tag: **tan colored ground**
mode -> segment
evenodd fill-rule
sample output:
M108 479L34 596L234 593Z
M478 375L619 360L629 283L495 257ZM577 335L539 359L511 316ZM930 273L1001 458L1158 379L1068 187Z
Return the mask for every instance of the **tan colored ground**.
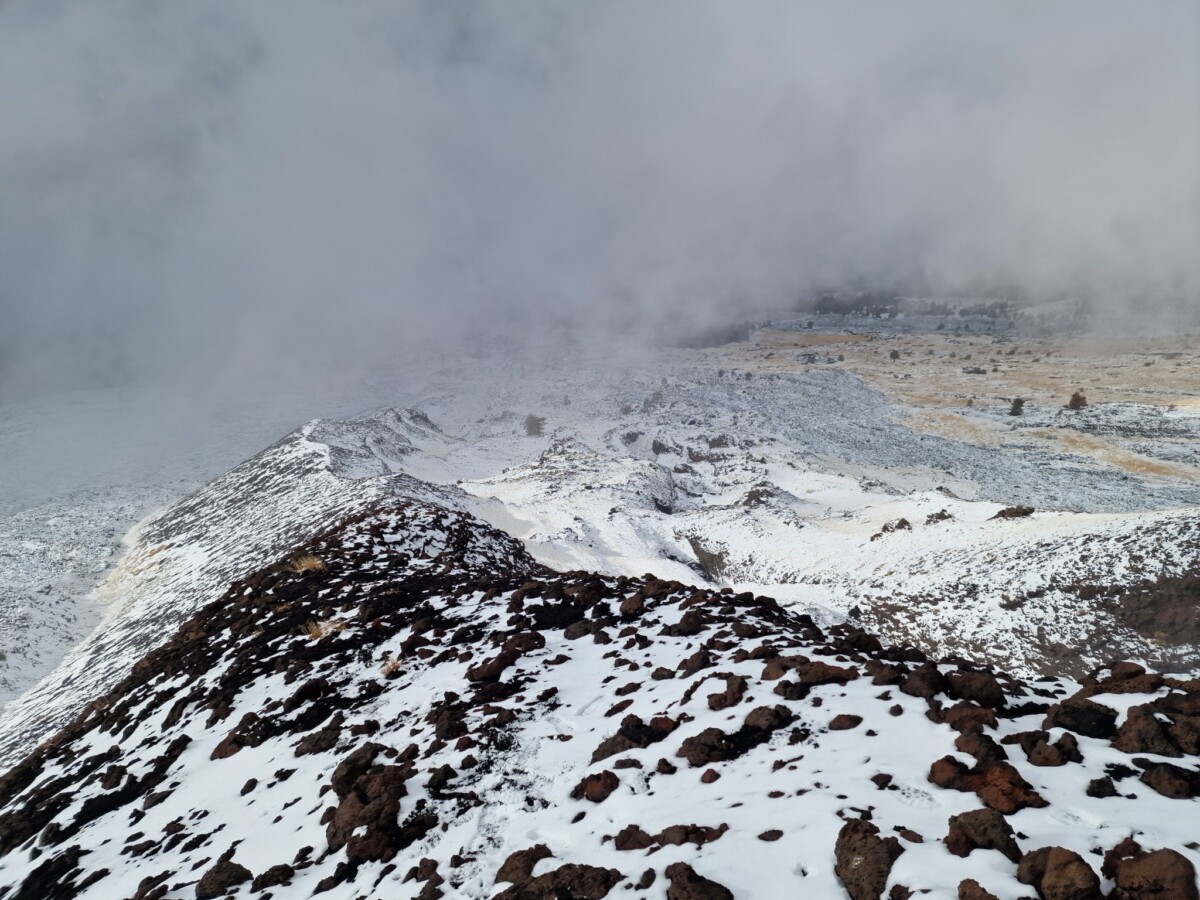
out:
M1103 437L1061 429L1039 429L1028 432L1040 438L1056 441L1065 451L1082 455L1088 455L1135 474L1195 479L1199 473L1191 467L1149 459L1138 454L1121 449L1117 441Z
M1082 391L1090 404L1127 402L1200 412L1200 335L1183 333L1158 337L1004 337L938 332L915 335L834 334L822 332L793 332L762 329L749 341L724 347L723 359L740 367L763 372L804 371L833 365L853 371L900 403L905 424L927 432L986 445L1000 444L1012 436L1006 425L967 414L971 411L990 408L1007 410L1015 397L1024 398L1029 405L1063 407L1075 391ZM1120 438L1082 434L1068 429L1022 429L1021 438L1043 440L1069 452L1087 455L1133 473L1200 480L1200 467L1156 461L1132 451ZM985 374L964 374L964 367L983 367ZM806 352L817 355L814 364L803 361Z

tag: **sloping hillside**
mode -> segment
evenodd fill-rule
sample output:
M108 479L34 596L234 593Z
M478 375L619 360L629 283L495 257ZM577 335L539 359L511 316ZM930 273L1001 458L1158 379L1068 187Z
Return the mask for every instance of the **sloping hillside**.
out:
M408 499L353 515L276 561L234 581L223 596L201 608L72 723L0 779L0 895L6 899L241 896L595 898L610 896L687 898L876 897L1088 897L1196 897L1194 810L1200 787L1200 685L1117 664L1080 683L1053 679L1024 682L954 659L931 661L914 648L890 648L849 625L826 629L767 598L662 581L547 570L512 539L462 511Z

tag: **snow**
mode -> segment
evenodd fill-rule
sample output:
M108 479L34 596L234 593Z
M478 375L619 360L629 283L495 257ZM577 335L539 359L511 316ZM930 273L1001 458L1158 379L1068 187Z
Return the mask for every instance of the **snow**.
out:
M123 727L117 757L133 776L143 775L167 745L184 734L192 741L169 767L165 798L87 820L69 839L86 851L85 872L109 871L80 897L132 896L146 875L170 872L168 897L192 896L194 880L227 848L255 873L295 861L300 847L325 847L321 812L337 799L325 790L336 763L370 739L400 749L412 740L422 749L400 810L435 809L440 824L404 850L394 866L367 861L323 895L338 900L370 895L415 896L421 885L403 881L409 867L425 857L437 862L447 897L480 898L495 894L494 875L509 853L546 843L555 856L538 864L535 875L570 861L615 868L631 883L648 867L658 874L653 888L632 896L665 897L665 867L683 860L743 898L842 895L831 846L844 821L867 813L886 835L904 827L924 839L907 838L888 882L926 889L933 898L955 898L959 881L972 876L1004 900L1027 896L1010 863L994 850L953 857L941 842L950 816L980 807L975 794L934 787L927 778L931 761L947 753L974 762L952 748L956 732L927 718L928 702L860 676L846 683L817 685L801 700L785 700L764 677L764 661L723 654L713 667L663 680L649 677L659 666L674 670L707 636L719 638L730 621L754 624L768 607L748 606L699 635L673 636L666 630L693 607L694 589L680 584L651 596L645 613L607 643L568 635L560 629L541 630L546 645L526 652L504 674L517 696L469 707L466 721L474 746L434 740L427 719L451 692L467 692L469 668L495 650L488 636L506 634L515 591L429 594L420 616L439 615L447 635L463 627L480 629L454 647L458 657L406 655L402 644L419 630L415 621L382 642L354 610L376 591L402 588L438 571L467 582L484 574L509 584L546 575L495 531L436 504L403 503L400 513L372 515L313 548L333 567L312 577L309 595L334 608L349 596L356 569L337 568L342 559L375 560L386 564L349 608L340 609L347 626L320 639L328 654L297 678L268 663L293 659L314 641L308 634L279 631L264 613L265 637L216 629L204 639L222 651L213 667L193 679L154 674L111 698L117 722L76 730L71 757L48 756L30 791L64 776L76 794L54 819L67 828L101 789L73 773L78 760L114 742L102 729ZM1098 868L1096 855L1132 833L1146 847L1170 846L1200 864L1190 837L1189 800L1170 800L1131 778L1120 787L1137 799L1086 797L1087 782L1131 758L1103 741L1079 736L1083 762L1049 769L1028 764L1014 744L1009 760L1050 805L1010 816L1023 851L1054 844L1074 849ZM313 677L338 681L340 697L370 696L363 688L383 685L377 696L349 707L335 749L298 757L292 730L214 760L214 751L246 713L281 719L280 705ZM779 704L797 717L765 744L733 759L693 768L675 753L684 741L711 727L733 732L754 707ZM664 740L592 763L591 752L628 715L672 717L680 726ZM611 837L632 824L651 834L680 823L729 828L716 842L617 851ZM857 665L845 656L825 657L825 641L793 616L768 628L788 649L841 665ZM308 896L334 873L339 856L318 850L278 896ZM32 842L8 854L0 868L0 884L18 884L54 851L54 841L35 854ZM602 803L570 799L570 791L586 773L616 770L621 784ZM731 708L713 710L705 697L729 676L746 678L747 694ZM222 688L248 651L261 661L258 677L232 691ZM994 739L1040 727L1043 713L1001 718ZM1121 712L1156 695L1100 693L1095 698ZM446 794L424 784L426 775L446 763L458 772ZM606 608L647 585L607 581ZM1066 696L1081 686L1067 678L1038 683L1044 695ZM517 713L512 724L489 733L484 721L504 707ZM179 698L202 704L170 725L165 715ZM828 730L835 714L862 715L863 724L848 730ZM244 593L290 596L285 579ZM208 695L228 701L225 715L206 717ZM200 842L163 840L174 822ZM354 736L355 727L373 720L383 728L371 737ZM726 593L698 607L717 617ZM660 758L679 766L674 774L654 774ZM152 848L131 855L130 845L153 835ZM385 662L403 659L398 675L384 676ZM773 827L784 833L774 844L757 837ZM870 779L891 774L892 786L883 790ZM622 696L631 704L615 716L609 710ZM699 779L707 767L721 776L710 784Z
M669 625L694 590L764 593L824 629L862 624L888 641L995 665L1060 698L1079 690L1082 675L1111 658L1135 659L1183 673L1200 670L1200 646L1135 630L1110 598L1149 579L1194 573L1200 554L1200 483L1167 473L1132 474L1095 457L1060 452L1021 435L1027 425L1135 440L1146 457L1190 462L1198 417L1131 404L1099 404L1070 419L1038 408L997 444L977 444L917 432L893 400L836 367L795 373L751 371L720 348L613 360L549 356L536 367L495 358L383 379L354 403L325 398L334 415L295 426L296 403L248 424L237 416L202 444L191 436L177 459L141 480L99 456L39 486L14 488L0 508L0 766L13 765L109 690L199 611L226 596L230 584L276 566L333 525L397 502L422 510L374 532L348 531L342 549L366 554L359 569L403 586L441 577L449 554L462 571L503 585L497 598L480 589L425 597L450 624L503 634L516 579L539 570L599 572L616 601L636 590L611 579L651 574L680 583L654 613ZM998 852L952 856L941 841L951 815L979 807L975 794L937 788L927 780L932 760L957 753L951 728L928 720L926 701L859 679L784 701L762 677L762 661L725 659L689 678L650 679L697 650L698 639L658 634L646 649L544 631L545 647L522 655L505 677L527 679L506 744L470 768L452 741L422 757L402 807L406 815L424 800L444 825L404 850L394 870L372 861L327 896L416 895L421 884L402 880L416 860L436 859L447 897L491 897L495 872L510 853L544 842L555 852L534 874L574 861L620 869L630 886L647 867L658 874L646 897L664 897L666 866L684 860L742 897L841 896L831 844L844 819L868 810L885 835L912 829L889 880L953 899L960 879L973 876L1004 900L1030 894ZM358 577L334 570L313 596L322 605L296 634L239 637L203 675L163 677L128 710L134 725L116 735L89 729L74 738L74 756L40 774L28 791L75 774L80 760L116 745L132 776L144 775L175 736L193 740L171 766L164 799L133 824L122 809L87 823L70 839L88 851L86 870L111 870L84 897L132 896L147 875L177 871L169 896L194 896L192 882L230 845L255 874L319 848L280 896L307 896L335 873L338 854L323 855L330 770L365 739L346 732L373 719L385 725L376 739L399 751L411 740L430 747L429 715L450 691L463 693L467 669L496 650L486 637L473 638L436 666L404 652L405 630L378 644L353 607L337 608ZM1105 741L1079 736L1083 764L1038 768L1009 744L1010 761L1050 804L1010 816L1022 850L1061 844L1089 861L1131 833L1147 848L1170 846L1199 863L1187 812L1195 801L1166 799L1133 777L1119 782L1120 797L1087 798L1087 783L1131 758ZM210 755L246 713L264 714L297 690L285 671L267 671L234 694L221 718L199 710L167 725L168 710L191 691L216 691L246 645L265 658L302 656L316 641L357 647L321 673L345 679L344 698L383 681L384 691L352 709L336 750L298 757L290 733L214 761ZM752 753L714 765L721 778L708 784L674 752L708 726L734 731L751 708L782 703L799 719ZM676 717L681 727L664 742L619 754L643 767L616 769L621 785L600 805L568 798L580 778L616 763L589 757L627 714ZM675 824L730 827L712 844L618 851L610 838L633 823L652 834ZM707 680L686 700L685 687L716 672L747 678L748 696L731 709L711 710L705 699L722 681ZM17 884L46 861L29 843L0 859L0 886ZM425 772L447 763L459 773L452 790L485 798L477 807L424 787ZM69 824L102 789L84 780L55 821ZM0 428L0 446L16 447L40 414L30 410ZM1000 720L994 739L1042 727L1041 712ZM1095 698L1123 715L1155 694L1107 694ZM162 837L177 822L205 840L190 849ZM13 484L45 470L19 458L6 476ZM859 728L830 732L828 722L842 712L864 717ZM221 475L237 459L290 428L282 439ZM546 417L545 435L526 434L526 415ZM1036 507L1028 517L994 518L1014 504ZM444 523L472 516L467 539ZM152 837L155 847L144 860L128 850ZM680 767L674 776L654 774L660 757ZM474 732L491 714L472 708L467 719ZM73 407L39 413L60 424ZM871 782L881 771L893 776L892 790ZM772 827L784 832L773 844L757 836ZM381 408L353 416L366 396ZM633 705L606 716L622 697Z
M1143 573L1179 573L1196 561L1198 483L1150 475L1136 477L1091 458L1049 453L1043 444L982 446L919 433L904 425L894 404L848 371L755 374L731 366L720 349L656 351L652 358L588 359L586 352L547 358L538 366L487 358L433 372L426 366L378 380L364 396L389 399L395 406L349 420L318 420L202 490L162 511L137 533L117 571L94 599L87 593L103 566L116 563L117 535L225 457L297 407L297 399L247 426L250 414L235 417L147 485L101 487L11 514L0 529L0 553L6 554L0 616L5 623L0 700L28 692L0 715L0 758L12 759L196 607L219 595L227 581L380 493L425 497L430 492L521 538L536 558L552 566L635 576L648 572L697 584L746 586L794 600L830 622L854 613L885 636L985 659L1025 674L1062 668L1050 648L1066 646L1076 674L1112 655L1161 660L1164 650L1053 582L1126 583L1140 575L1128 562L1136 553ZM1091 421L1112 421L1128 431L1139 417L1125 406L1087 411ZM1029 519L991 521L996 510L1016 503L1040 510ZM547 417L546 436L525 435L526 412ZM1154 418L1145 441L1169 449L1178 427L1164 437ZM1167 652L1175 667L1196 667L1194 649ZM913 528L871 537L903 517ZM954 518L926 526L926 516L944 510ZM73 647L58 673L29 691ZM1015 592L1047 592L1016 605ZM346 407L333 390L321 402ZM37 593L47 582L55 586L47 600ZM161 557L135 562L162 545Z

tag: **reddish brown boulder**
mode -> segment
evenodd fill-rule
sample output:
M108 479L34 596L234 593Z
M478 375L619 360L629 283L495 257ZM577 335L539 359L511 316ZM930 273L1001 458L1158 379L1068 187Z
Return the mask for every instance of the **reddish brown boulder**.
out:
M1019 744L1032 764L1040 766L1059 766L1070 762L1082 762L1082 756L1079 752L1077 738L1070 732L1065 732L1055 743L1050 743L1050 733L1044 730L1032 730L1009 735L1001 741L1005 744Z
M1085 790L1086 795L1090 797L1101 799L1109 798L1119 796L1119 793L1112 778L1108 776L1103 776L1098 778L1090 780Z
M644 598L639 594L635 594L621 601L619 608L620 615L629 617L638 615L644 610L645 604Z
M545 636L536 632L521 632L513 635L506 640L502 649L506 651L523 654L542 649L546 646Z
M1006 703L1004 692L994 675L984 672L958 672L950 672L946 677L947 692L952 699L973 701L981 706L994 708L1003 707Z
M894 862L904 851L896 837L881 838L877 827L867 820L850 820L842 827L835 844L835 872L852 900L878 900L882 895Z
M231 732L212 750L210 757L212 761L227 758L237 753L244 747L257 747L265 740L264 728L265 724L257 714L251 711L246 713Z
M713 659L707 648L702 646L692 654L685 658L676 666L676 670L685 676L689 676L702 669L707 668L713 665Z
M497 656L488 659L469 668L466 673L468 681L475 683L488 683L498 681L505 670L512 665L524 654L545 647L545 637L537 632L525 632L516 634L508 638Z
M1126 694L1133 693L1154 693L1160 689L1164 682L1163 676L1158 674L1144 674L1138 676L1117 681L1108 680L1104 683L1103 690L1096 693Z
M1085 689L1088 696L1100 693L1153 693L1161 687L1164 681L1163 676L1156 674L1148 674L1142 665L1131 662L1117 662L1096 670L1084 679Z
M546 845L539 844L532 847L511 853L497 871L493 883L507 882L517 885L526 884L532 877L532 872L538 862L544 859L553 857L552 853Z
M1041 740L1031 748L1028 754L1028 761L1035 766L1048 767L1055 767L1065 765L1067 761L1065 757L1058 747L1048 744L1045 740Z
M623 719L617 733L603 741L592 754L592 763L634 749L643 749L664 739L678 727L678 723L667 716L654 717L648 724L636 715L630 714Z
M785 674L800 665L809 662L808 657L797 655L777 656L768 660L765 664L761 679L765 681L777 680Z
M1026 808L1043 808L1049 804L1020 775L1016 769L1007 763L1000 762L992 765L984 771L975 791L981 800L990 807L1006 815L1014 813Z
M1172 740L1167 727L1156 717L1153 705L1147 704L1130 708L1126 720L1122 724L1112 742L1112 746L1127 753L1150 753L1171 757L1180 757L1181 753Z
M710 727L691 737L685 739L676 755L686 759L692 767L696 767L734 758L734 748L727 734L719 728Z
M744 677L731 675L726 677L726 689L722 692L708 695L708 704L710 709L717 711L731 707L741 702L748 687L748 682Z
M677 846L690 843L698 847L717 840L725 834L730 827L723 823L717 827L702 826L693 824L669 826L657 835L651 835L636 825L630 825L620 831L614 838L614 848L620 851L638 850L671 845Z
M948 834L944 840L947 849L956 856L965 857L975 850L997 850L1013 862L1018 862L1022 854L1013 836L1013 830L1003 815L990 807L963 813L950 817Z
M431 858L422 858L418 864L410 869L404 879L404 883L411 881L423 882L423 886L414 900L439 900L445 895L440 886L445 883L445 879L437 870L437 861Z
M1117 714L1115 710L1090 700L1079 698L1070 698L1050 708L1042 725L1044 729L1057 727L1090 737L1101 739L1109 739L1115 736Z
M342 760L334 770L331 781L334 792L339 797L345 797L353 788L354 782L371 768L377 755L387 749L380 743L368 742L357 749Z
M286 864L278 864L269 868L254 878L250 890L255 893L277 886L289 886L296 870L291 866Z
M1115 887L1109 896L1110 900L1200 900L1196 884L1196 872L1190 860L1173 850L1167 848L1145 853L1139 848L1134 852L1121 856L1106 855L1105 868L1111 867Z
M978 882L973 879L967 879L960 882L958 889L958 900L999 900L996 896L983 888Z
M1190 715L1178 713L1168 713L1172 719L1172 723L1168 728L1169 735L1173 743L1184 753L1190 755L1200 755L1200 715ZM1167 702L1161 702L1157 705L1160 710L1167 706ZM1163 699L1169 701L1171 697Z
M368 771L358 776L335 808L326 825L326 838L330 849L335 851L345 847L348 858L353 861L390 860L396 852L409 844L420 835L403 833L398 821L401 800L406 794L406 780L413 775L412 767L372 766Z
M572 799L586 799L594 803L600 803L607 799L620 784L620 779L611 770L605 770L599 773L593 773L585 776L571 792Z
M1020 775L1016 769L1006 762L995 762L988 765L978 765L973 769L969 769L953 757L946 756L932 764L928 778L930 782L940 787L963 791L974 791L985 804L1001 813L1008 815L1025 808L1042 808L1049 804Z
M331 726L313 731L303 737L296 745L294 752L297 757L326 752L335 748L341 736L341 717L337 716Z
M748 714L743 724L742 732L749 732L748 737L767 739L770 733L791 723L795 719L795 715L786 707L781 705L757 707Z
M830 684L844 685L849 681L857 679L859 675L858 670L852 667L842 668L818 661L802 663L796 667L793 674L797 677L799 684L811 687Z
M734 900L733 893L718 883L700 875L687 863L678 862L667 866L665 873L670 882L667 891L667 900Z
M1126 680L1135 677L1145 675L1146 669L1141 665L1131 661L1117 661L1109 664L1108 669L1110 674L1108 679L1114 682Z
M567 864L552 871L536 877L521 885L514 885L495 897L494 900L559 900L564 897L569 897L573 900L600 900L608 895L613 887L626 877L618 870L579 864Z
M971 731L980 731L985 727L995 729L998 723L996 714L993 709L976 705L967 701L961 701L949 708L941 711L935 720L948 725L954 730L964 733ZM928 714L933 717L932 711Z
M828 727L830 731L852 730L862 723L863 719L861 716L846 714L839 714L829 723Z
M968 791L974 789L974 781L969 768L953 756L946 756L939 759L932 764L928 778L930 782L940 787L957 790Z
M872 677L872 684L884 686L899 685L904 679L906 672L902 667L885 663L875 659L868 659L864 666L866 673Z
M1007 760L1008 756L1005 750L991 737L979 731L965 731L958 736L955 741L955 749L968 754L975 758L978 763L986 765L999 761Z
M445 789L450 782L457 778L458 774L456 770L448 764L444 764L433 771L426 783L426 789L435 794Z
M1186 799L1200 795L1200 772L1167 763L1157 763L1148 766L1143 773L1140 780L1161 795L1174 799Z
M1034 886L1042 900L1101 900L1100 879L1089 865L1075 852L1059 847L1044 847L1023 856L1019 862L1017 877L1022 883Z
M614 840L614 848L619 851L626 851L647 849L655 843L655 838L639 826L632 824L619 831Z
M486 683L498 681L506 669L516 663L521 654L514 650L506 650L496 655L468 668L466 674L467 680L473 683Z
M657 835L656 842L662 845L671 845L678 846L687 843L699 846L716 841L729 830L729 826L724 823L717 827L702 826L693 824L669 826Z
M253 880L252 872L228 858L232 851L206 871L197 884L195 893L197 900L213 900L228 893L231 887Z
M1067 761L1072 762L1079 763L1083 762L1083 756L1079 748L1078 740L1074 734L1069 732L1064 732L1053 744L1060 752Z
M1104 877L1111 880L1115 879L1117 867L1124 861L1144 854L1144 850L1138 842L1130 837L1126 837L1111 848L1104 855L1104 861L1101 868L1101 872Z
M686 759L694 767L737 758L749 750L769 740L773 732L795 720L795 714L785 706L777 705L772 707L757 707L748 714L739 730L730 734L712 726L683 741L676 755Z
M945 678L934 663L926 662L913 671L904 681L900 688L903 693L913 696L931 699L938 694L945 692L947 687Z

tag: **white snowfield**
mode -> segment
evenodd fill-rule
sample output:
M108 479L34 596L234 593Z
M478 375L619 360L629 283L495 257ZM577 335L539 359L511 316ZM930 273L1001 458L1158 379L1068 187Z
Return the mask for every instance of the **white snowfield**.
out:
M723 368L720 351L660 351L656 358L608 365L559 358L534 371L494 363L428 375L420 391L399 395L406 405L347 421L316 421L140 525L101 588L104 619L94 631L95 605L61 600L50 606L28 590L42 576L24 560L4 572L18 583L0 599L0 614L15 626L4 634L0 675L10 694L25 693L0 711L0 761L12 763L99 693L197 608L221 595L229 581L261 565L340 517L387 495L427 498L472 512L522 541L537 560L560 570L576 568L612 575L655 575L704 586L734 586L769 593L828 624L852 616L888 639L911 641L938 654L959 654L1022 674L1080 674L1109 658L1131 658L1179 671L1197 668L1197 637L1185 628L1167 631L1123 615L1120 592L1130 586L1195 571L1200 554L1200 485L1176 478L1131 475L1091 458L1057 454L1024 444L981 446L920 433L895 420L896 407L852 374L831 369L798 374L756 374ZM79 541L83 573L101 566L110 550ZM1037 509L1028 518L994 519L996 512L1021 503ZM57 533L50 525L13 532L12 542ZM544 435L527 435L528 415L545 417ZM80 598L79 580L58 588L56 596ZM46 673L69 644L82 638L54 672ZM0 531L0 552L21 553ZM1128 430L1131 412L1124 407L1114 413ZM91 522L105 509L83 507Z

